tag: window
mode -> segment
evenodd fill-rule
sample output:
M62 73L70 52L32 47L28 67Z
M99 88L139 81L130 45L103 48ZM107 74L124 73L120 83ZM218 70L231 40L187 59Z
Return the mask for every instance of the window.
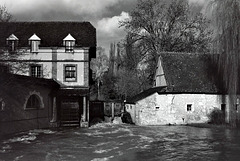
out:
M38 77L38 78L42 77L42 65L31 65L30 68L30 76L34 77Z
M74 50L75 43L75 39L70 35L72 34L69 34L63 39L63 43L65 47L65 52L73 52Z
M0 111L4 111L5 104L3 100L1 98L0 100Z
M31 52L38 52L39 48L39 43L41 42L37 41L31 41Z
M5 40L7 40L7 44L9 48L10 53L11 52L15 51L18 44L18 40L20 40L13 34L12 34Z
M221 104L221 111L225 112L226 108L226 104Z
M66 41L65 51L68 52L73 52L74 42L75 41Z
M37 109L41 108L40 100L39 96L35 95L37 94L32 94L34 95L31 95L28 99L26 106L26 109Z
M192 104L187 104L187 111L192 111Z
M69 82L73 82L77 81L77 66L75 65L66 65L65 68L65 73L64 71L65 75L65 81Z
M33 35L28 39L29 41L30 46L31 44L31 52L38 52L39 47L40 43L40 39L41 40L36 34Z

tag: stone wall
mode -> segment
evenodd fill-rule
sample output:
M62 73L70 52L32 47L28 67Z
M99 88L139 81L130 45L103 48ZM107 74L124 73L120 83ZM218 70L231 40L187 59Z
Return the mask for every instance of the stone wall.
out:
M205 123L209 121L208 114L215 108L221 109L221 104L223 103L223 99L221 95L207 94L160 94L155 93L155 94L149 96L141 100L136 103L136 117L135 117L137 125L156 125L177 124L200 123ZM186 109L189 108L189 111Z
M4 101L4 107L0 111L0 135L4 135L38 128L46 128L50 126L50 121L53 115L52 106L51 88L44 86L39 86L35 84L30 84L24 85L17 82L11 82L2 86L0 84L0 98L3 103ZM35 94L39 96L42 106L38 109L26 109L26 103L31 94Z

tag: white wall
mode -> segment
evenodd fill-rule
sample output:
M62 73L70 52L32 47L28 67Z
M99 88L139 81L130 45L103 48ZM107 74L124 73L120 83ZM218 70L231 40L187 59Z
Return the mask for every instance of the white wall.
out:
M54 58L53 54L53 50L52 48L48 48L40 47L38 53L31 53L29 49L24 50L19 58L19 59L24 60L39 60L38 62L34 61L25 63L28 64L41 64L43 67L43 77L46 78L52 79L53 77L52 70L54 65L54 61L56 61L57 65L56 71L57 69L56 79L63 84L69 86L87 86L89 85L85 82L89 80L83 80L85 79L89 79L85 76L89 74L88 73L84 73L84 61L88 61L88 57L84 57L89 54L88 52L88 48L76 48L73 53L66 53L64 47L60 48L54 49L56 53L56 60L52 61ZM64 65L68 65L67 64L73 65L77 65L77 82L65 82L64 79ZM29 75L29 69L25 69L27 70L24 72L19 72L16 74Z
M222 95L206 94L158 94L156 93L146 98L141 100L136 103L136 124L141 125L155 125L176 124L199 123L205 123L209 121L208 114L215 108L221 109L222 99ZM187 111L187 104L192 104L192 111Z

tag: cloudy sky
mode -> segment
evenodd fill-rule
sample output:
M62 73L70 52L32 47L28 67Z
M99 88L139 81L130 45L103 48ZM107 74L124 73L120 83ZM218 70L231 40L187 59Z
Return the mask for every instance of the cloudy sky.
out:
M105 48L107 53L111 42L118 42L124 37L125 33L123 28L119 28L118 21L128 18L128 12L135 7L137 0L0 0L0 5L6 6L8 10L14 17L18 21L90 21L97 30L97 45ZM194 3L202 3L206 0L188 0Z

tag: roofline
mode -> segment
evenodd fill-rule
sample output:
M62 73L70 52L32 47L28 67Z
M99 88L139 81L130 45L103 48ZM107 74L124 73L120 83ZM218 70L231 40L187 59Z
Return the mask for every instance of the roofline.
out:
M228 93L220 92L156 92L160 95L165 94L216 94L223 95L224 93L224 95Z
M174 94L202 94L217 95L228 95L227 93L221 92L156 92L158 91L154 92L153 93L149 95L144 98L137 100L134 102L129 101L123 102L126 104L137 104L135 103L137 102L144 99L149 96L154 95L152 94L158 93L158 95Z
M39 85L46 86L53 86L57 88L60 88L60 84L53 79L40 78L34 77L23 75L8 73L0 73L0 74L5 75L10 77L8 78L14 77L15 79L19 79L20 81L29 80L36 80L35 83Z
M92 24L90 21L11 21L9 22L0 22L1 23L10 23L8 24L13 23L11 24L18 23L89 23L96 31L96 29Z

